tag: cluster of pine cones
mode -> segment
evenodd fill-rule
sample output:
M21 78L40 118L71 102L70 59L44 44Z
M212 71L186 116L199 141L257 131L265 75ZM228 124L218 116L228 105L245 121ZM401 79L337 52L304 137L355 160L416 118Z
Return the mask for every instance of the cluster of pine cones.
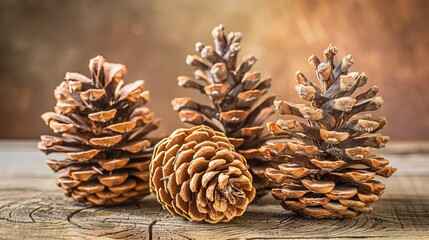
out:
M91 59L89 65L90 77L75 73L67 73L65 79L55 90L56 105L53 112L43 113L42 118L56 135L42 135L38 147L46 153L63 153L65 159L47 159L47 164L60 175L56 181L66 195L89 206L108 206L139 200L153 192L160 204L173 215L179 215L191 221L226 222L244 213L249 203L270 191L284 208L310 218L337 218L352 217L372 211L372 203L377 202L386 188L375 176L390 177L396 169L387 165L389 161L371 150L383 147L389 138L376 133L386 124L386 119L361 113L379 109L384 100L376 96L379 89L375 86L357 95L356 90L367 83L366 73L348 72L354 61L350 54L337 63L333 62L338 50L332 44L323 52L324 60L312 55L308 61L315 70L318 86L300 72L296 74L296 92L310 104L296 104L285 101L275 101L275 95L269 93L271 78L263 78L260 72L251 70L256 61L255 56L247 56L237 63L242 32L226 33L223 26L219 25L213 29L214 46L198 42L195 47L197 54L186 57L186 63L195 68L194 77L178 76L178 86L195 89L209 98L210 104L206 105L185 97L173 99L172 104L181 121L195 127L178 129L168 137L162 139L152 133L161 123L146 105L150 97L149 91L144 91L144 81L140 80L129 84L123 84L127 71L125 65L108 62L101 56ZM293 119L266 123L267 118L276 112L282 115L294 115Z

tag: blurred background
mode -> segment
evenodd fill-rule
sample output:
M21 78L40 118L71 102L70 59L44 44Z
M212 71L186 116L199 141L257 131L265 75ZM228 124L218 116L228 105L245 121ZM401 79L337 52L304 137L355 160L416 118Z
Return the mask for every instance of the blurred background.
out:
M192 68L185 64L186 54L194 54L194 42L212 43L211 32L214 27L222 22L228 31L240 31L244 33L241 55L252 54L259 59L253 70L260 70L264 76L273 76L272 91L277 93L279 99L300 102L294 88L294 73L298 70L314 80L314 73L306 61L311 54L322 56L323 50L331 43L338 45L340 57L350 53L355 57L355 64L351 71L366 72L369 77L368 87L378 85L385 103L377 115L388 116L388 125L383 132L396 141L414 141L429 140L429 93L425 93L429 86L429 28L429 1L419 0L358 0L340 1L234 0L200 1L196 0L130 1L95 0L89 1L57 1L53 0L37 1L1 0L0 5L0 139L37 139L40 134L52 132L39 118L43 112L52 110L55 103L53 93L55 86L59 84L67 71L79 72L89 76L88 59L101 54L109 61L126 64L128 71L127 82L142 79L146 80L146 89L151 91L152 100L149 106L162 119L161 132L168 133L182 125L169 103L173 97L197 95L195 91L178 88L176 79L178 75L192 75Z

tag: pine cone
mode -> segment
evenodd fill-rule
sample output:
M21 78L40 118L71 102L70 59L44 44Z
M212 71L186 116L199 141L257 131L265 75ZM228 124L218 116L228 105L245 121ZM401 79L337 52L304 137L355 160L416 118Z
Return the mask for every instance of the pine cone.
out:
M44 113L41 117L44 121L57 135L53 136L43 135L37 147L47 154L54 153L65 153L66 160L47 159L47 163L54 171L62 172L57 181L57 185L64 189L65 195L70 196L75 200L88 205L113 205L138 200L150 193L149 186L149 165L152 151L150 147L154 142L145 135L159 127L159 120L154 118L154 114L145 105L149 100L149 92L143 91L144 81L140 80L133 83L124 85L123 77L127 74L126 67L121 64L107 63L103 57L99 56L90 61L89 66L91 74L91 79L78 73L67 73L64 80L55 90L56 105L53 112Z
M153 157L150 167L150 184L151 190L165 209L174 215L179 215L191 221L205 221L210 223L227 222L236 216L241 216L245 211L248 205L255 197L255 189L252 185L252 175L248 172L245 158L236 152L233 145L229 142L224 133L218 132L206 126L197 126L190 129L179 129L173 132L169 137L162 140L155 146Z
M215 47L197 42L196 51L202 56L194 55L188 55L186 63L196 68L194 75L195 79L184 76L178 76L178 85L185 88L193 88L206 95L212 101L210 106L199 103L187 97L177 98L172 101L173 109L179 112L180 121L194 125L206 125L218 131L224 132L237 151L244 156L249 164L251 173L254 179L254 184L258 195L263 195L270 183L264 175L264 171L269 165L258 150L266 141L269 134L263 134L265 121L274 112L272 105L275 95L266 96L271 83L271 78L262 79L259 71L250 72L257 59L253 56L248 56L244 58L242 63L237 66L237 57L240 50L241 32L230 32L227 36L223 25L216 26L212 33L214 40Z
M367 80L365 73L347 72L354 61L351 55L346 56L335 66L334 57L338 51L335 46L330 45L324 52L325 59L322 63L317 57L311 55L309 62L315 69L320 88L307 79L302 73L297 72L296 77L298 84L295 88L301 98L311 102L311 107L304 104L294 104L284 101L278 101L274 103L277 111L282 115L294 115L307 121L279 120L275 123L271 122L267 124L269 131L276 136L293 136L295 140L287 139L270 142L260 150L266 157L279 163L278 168L270 168L266 170L266 177L282 186L271 190L276 199L281 200L281 204L285 209L294 211L310 218L333 218L354 217L361 213L369 213L373 210L372 203L377 202L386 189L383 183L374 179L375 175L390 177L397 169L388 166L389 161L379 155L372 153L372 149L384 147L389 138L376 133L387 123L385 118L373 117L369 114L361 115L357 113L378 110L383 102L382 97L376 97L378 90L377 85L362 93L352 96L356 89L366 84Z

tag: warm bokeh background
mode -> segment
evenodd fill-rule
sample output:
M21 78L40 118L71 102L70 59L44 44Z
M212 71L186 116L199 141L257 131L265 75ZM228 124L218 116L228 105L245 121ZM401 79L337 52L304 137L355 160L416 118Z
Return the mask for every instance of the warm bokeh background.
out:
M243 31L242 53L256 55L259 60L255 68L273 77L273 91L278 92L278 98L299 101L294 88L294 72L300 70L314 79L313 73L306 59L312 54L322 55L322 51L332 42L340 49L340 56L350 53L354 55L356 63L352 70L366 72L369 77L369 86L379 84L385 103L379 114L388 116L389 123L384 132L396 140L429 140L429 76L429 1L408 0L396 1L391 0L309 1L220 0L212 1L184 0L168 1L109 1L103 0L81 1L23 1L1 0L0 8L0 138L36 138L41 134L50 132L39 117L41 113L51 110L54 104L53 89L63 78L66 71L74 71L88 74L88 60L99 54L105 56L107 60L126 64L129 72L128 81L144 79L148 90L152 92L151 108L163 119L162 132L169 132L182 125L171 108L170 101L173 97L195 94L195 91L180 89L176 84L177 75L191 75L191 68L184 63L186 55L193 53L195 41L211 42L211 29L221 22L231 31Z

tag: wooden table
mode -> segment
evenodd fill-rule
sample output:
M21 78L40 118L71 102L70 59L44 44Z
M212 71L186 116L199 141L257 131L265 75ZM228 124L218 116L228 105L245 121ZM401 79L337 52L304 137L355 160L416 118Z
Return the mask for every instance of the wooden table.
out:
M368 238L429 239L429 154L427 145L413 145L412 150L404 145L394 145L384 153L399 170L390 179L386 180L387 190L381 201L376 204L373 214L360 216L354 219L336 220L307 220L284 210L269 195L260 202L251 204L244 216L237 218L230 222L214 225L202 223L190 223L178 217L171 217L158 205L154 197L149 197L137 203L116 207L85 207L63 196L63 192L54 185L54 175L44 162L45 156L37 150L35 142L0 141L0 239L26 239L30 238L47 239L53 238L58 239L82 238L87 239L127 238L150 239L179 239L210 238L214 239L241 238L275 239Z

